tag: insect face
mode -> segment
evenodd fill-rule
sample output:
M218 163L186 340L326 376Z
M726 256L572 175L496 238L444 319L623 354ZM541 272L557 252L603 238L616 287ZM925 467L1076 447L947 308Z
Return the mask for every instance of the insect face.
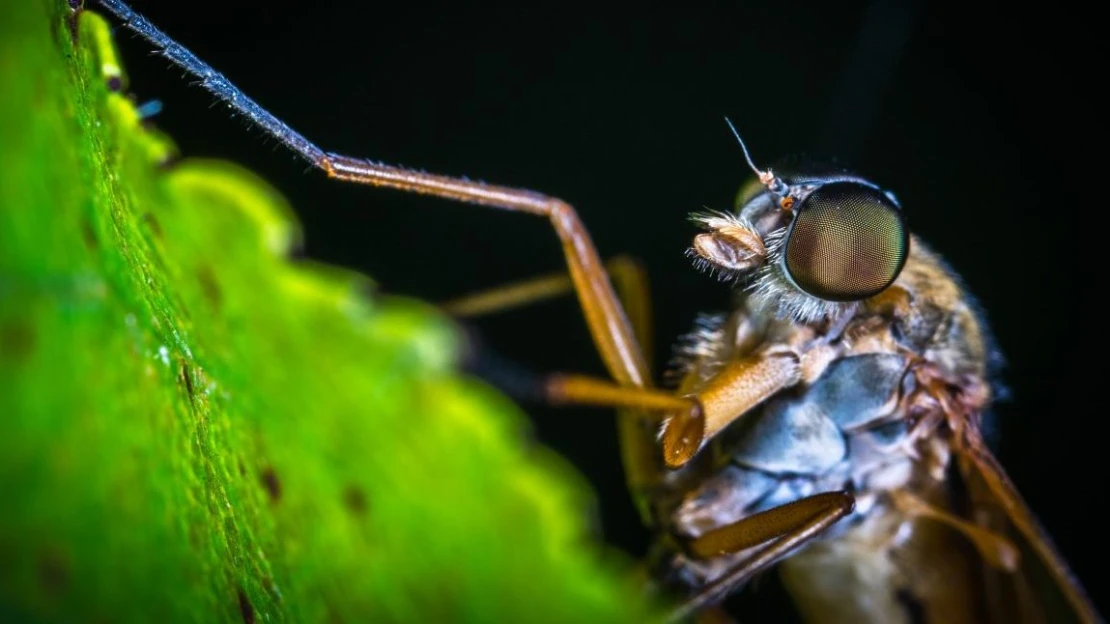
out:
M793 318L803 322L822 317L882 292L896 280L909 254L909 235L899 205L894 196L863 178L849 175L793 175L786 179L766 176L761 174L765 184L744 195L737 214L696 215L694 219L710 231L695 238L691 253L699 265L730 279L750 278L757 301L773 307L776 316Z

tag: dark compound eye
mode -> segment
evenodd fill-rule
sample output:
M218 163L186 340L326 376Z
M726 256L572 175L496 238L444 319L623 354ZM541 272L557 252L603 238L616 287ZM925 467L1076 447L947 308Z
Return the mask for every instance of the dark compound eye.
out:
M882 291L894 281L905 263L909 248L909 237L900 210L884 193L856 182L835 182L820 186L799 205L786 242L785 263L790 276L801 289L814 296L830 301L852 301L864 299Z

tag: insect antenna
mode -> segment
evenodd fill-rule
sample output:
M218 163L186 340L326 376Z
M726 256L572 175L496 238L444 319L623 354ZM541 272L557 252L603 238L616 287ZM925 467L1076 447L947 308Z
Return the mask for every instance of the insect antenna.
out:
M738 142L742 150L747 163L757 176L761 183L768 187L771 192L777 195L784 195L788 187L781 179L774 175L771 169L764 171L759 169L754 163L747 147L736 128L729 118L725 115L724 119Z

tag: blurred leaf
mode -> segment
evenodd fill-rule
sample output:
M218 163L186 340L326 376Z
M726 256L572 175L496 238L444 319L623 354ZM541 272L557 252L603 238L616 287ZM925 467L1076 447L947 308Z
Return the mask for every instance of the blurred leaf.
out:
M455 328L419 302L367 297L367 279L338 269L291 262L284 256L300 234L289 210L273 187L228 162L171 161L173 144L144 125L128 98L107 88L119 71L106 23L87 11L75 22L63 0L32 0L0 4L0 411L4 425L0 443L0 617L45 621L639 621L648 614L621 569L607 562L584 529L589 490L559 458L527 442L526 421L513 405L484 387L454 374Z

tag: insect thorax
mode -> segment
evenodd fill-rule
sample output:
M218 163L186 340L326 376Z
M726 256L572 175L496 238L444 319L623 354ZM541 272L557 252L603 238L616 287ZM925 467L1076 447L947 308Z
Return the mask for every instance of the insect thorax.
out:
M952 423L942 415L942 401L954 402L976 419L989 399L986 380L987 349L980 322L955 278L925 246L914 240L910 260L892 289L835 315L804 324L768 314L764 305L753 305L750 291L740 290L733 313L705 316L680 345L671 377L681 393L693 393L726 363L785 345L802 355L803 382L775 396L731 424L693 464L672 476L676 502L661 514L668 543L679 543L757 512L821 492L846 489L856 497L856 510L821 538L827 544L872 543L875 552L904 538L906 518L891 504L890 491L909 490L926 499L942 500L950 457ZM714 579L747 554L743 552L702 561L683 554L673 555L670 572L683 583L697 587ZM847 557L862 556L859 547L828 551Z

